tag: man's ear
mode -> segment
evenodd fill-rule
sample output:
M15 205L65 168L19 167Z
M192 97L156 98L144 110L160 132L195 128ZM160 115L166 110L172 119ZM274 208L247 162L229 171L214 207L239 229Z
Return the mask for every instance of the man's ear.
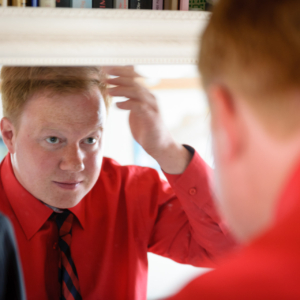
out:
M243 136L242 135L242 131L239 113L237 108L235 99L232 93L226 87L219 85L214 85L209 88L208 93L209 100L211 111L211 126L214 138L215 146L219 148L219 153L223 158L230 159L234 157L240 150L242 143Z
M1 121L1 130L2 138L4 142L7 147L9 152L12 154L15 152L15 143L16 131L15 127L11 121L8 118L4 117Z

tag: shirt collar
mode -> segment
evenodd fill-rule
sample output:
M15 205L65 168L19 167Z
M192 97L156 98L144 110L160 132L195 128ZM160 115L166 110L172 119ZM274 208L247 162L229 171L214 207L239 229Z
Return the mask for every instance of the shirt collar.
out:
M14 174L11 163L10 155L8 154L4 159L1 170L1 176L5 193L18 220L28 240L30 240L35 234L43 225L51 215L54 211L49 207L47 206L32 195L19 183ZM77 218L83 229L85 226L85 199L82 199L79 204L69 210L77 217Z
M75 215L79 222L83 230L85 228L86 220L86 199L90 193L88 193L77 205L71 208L68 209Z

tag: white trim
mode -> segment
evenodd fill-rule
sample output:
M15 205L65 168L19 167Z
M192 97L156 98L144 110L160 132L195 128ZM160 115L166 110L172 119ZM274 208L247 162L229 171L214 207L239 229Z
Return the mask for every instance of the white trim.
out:
M0 11L0 65L108 65L119 64L192 64L196 63L200 32L204 29L210 16L208 12L180 11L133 10L103 9L34 8L2 7Z

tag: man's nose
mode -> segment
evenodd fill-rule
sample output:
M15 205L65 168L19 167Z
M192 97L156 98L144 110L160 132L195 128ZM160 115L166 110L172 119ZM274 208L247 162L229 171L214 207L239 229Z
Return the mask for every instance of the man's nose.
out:
M83 158L84 160L84 155L81 149L77 146L73 145L74 146L68 145L70 146L65 147L62 158L60 164L60 169L64 171L77 172L83 171L84 169L84 165Z

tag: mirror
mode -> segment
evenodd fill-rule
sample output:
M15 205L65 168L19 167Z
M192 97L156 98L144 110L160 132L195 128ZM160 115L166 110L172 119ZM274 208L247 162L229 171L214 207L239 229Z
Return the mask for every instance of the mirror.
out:
M43 9L30 8L20 9L11 7L0 9L0 28L5 28L0 34L1 39L0 56L0 65L105 65L134 64L138 73L145 77L145 84L157 98L163 119L177 142L188 144L195 148L208 164L212 164L209 129L209 115L204 93L199 86L198 73L195 64L198 51L199 34L205 27L210 16L209 12L124 10ZM163 175L155 161L145 153L141 147L133 141L128 124L128 112L119 110L115 105L115 99L108 116L105 140L104 155L113 158L121 164L136 164L157 169L161 176ZM156 299L169 295L198 273L204 271L185 265L181 265L164 258L149 254L148 299ZM6 150L0 139L0 157L4 155ZM21 21L23 26L14 26Z
M144 78L143 83L153 93L157 99L163 119L174 138L180 143L189 145L195 148L205 161L212 166L213 162L211 150L211 143L209 129L209 111L204 92L201 87L197 67L194 65L135 65L136 72ZM104 156L112 158L122 165L137 165L150 167L156 169L162 178L165 178L157 162L144 151L140 145L136 143L132 137L129 126L128 121L129 112L117 108L115 103L123 100L119 98L114 98L108 116L104 146ZM190 280L200 274L207 271L207 269L178 264L166 258L150 253L148 255L149 264L148 285L147 298L150 300L159 299L170 295L177 291ZM0 144L0 149L1 161L6 153L6 148L1 139Z

